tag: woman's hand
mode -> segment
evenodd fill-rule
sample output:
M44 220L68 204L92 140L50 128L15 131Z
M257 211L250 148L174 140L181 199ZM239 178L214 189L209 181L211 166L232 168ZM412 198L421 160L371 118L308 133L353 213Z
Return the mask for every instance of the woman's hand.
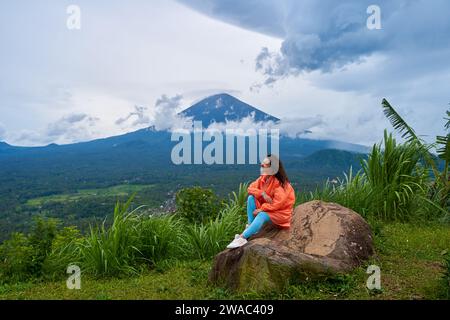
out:
M256 216L259 212L263 211L260 209L256 209L253 211L253 215Z
M264 192L263 191L262 195L265 201L269 203L272 203L272 198Z

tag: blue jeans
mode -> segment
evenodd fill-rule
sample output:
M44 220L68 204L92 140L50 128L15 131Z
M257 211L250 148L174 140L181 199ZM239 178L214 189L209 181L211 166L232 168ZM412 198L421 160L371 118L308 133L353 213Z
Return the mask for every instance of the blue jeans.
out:
M260 231L264 224L270 222L271 222L269 215L265 212L262 211L257 214L256 217L253 214L254 210L256 209L256 205L255 200L253 195L249 195L247 201L247 209L248 221L249 225L247 229L245 229L242 235L246 239Z

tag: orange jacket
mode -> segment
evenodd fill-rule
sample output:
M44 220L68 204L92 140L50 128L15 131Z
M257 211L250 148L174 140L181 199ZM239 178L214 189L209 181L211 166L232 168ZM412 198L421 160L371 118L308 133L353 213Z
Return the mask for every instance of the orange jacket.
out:
M267 213L271 219L272 222L278 226L284 228L289 228L294 204L295 204L295 194L294 190L289 182L286 182L284 188L275 176L269 176L263 175L249 185L248 190L247 189L249 195L253 195L255 199L256 207ZM263 191L272 198L272 203L266 202L262 195Z

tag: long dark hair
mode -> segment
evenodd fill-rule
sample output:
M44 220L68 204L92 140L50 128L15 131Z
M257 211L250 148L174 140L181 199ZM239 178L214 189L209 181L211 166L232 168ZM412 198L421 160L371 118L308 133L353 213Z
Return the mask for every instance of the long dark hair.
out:
M286 182L289 182L289 179L286 173L284 166L279 158L274 155L270 154L268 154L267 158L269 158L271 162L271 166L273 162L278 162L278 170L276 174L274 176L276 177L283 187L285 186Z

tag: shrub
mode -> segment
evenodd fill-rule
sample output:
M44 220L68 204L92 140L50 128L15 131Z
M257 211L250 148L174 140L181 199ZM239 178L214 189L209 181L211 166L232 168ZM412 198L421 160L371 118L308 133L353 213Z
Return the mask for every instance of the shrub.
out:
M28 280L31 276L33 253L33 249L29 243L28 239L23 233L12 233L11 239L4 241L0 248L0 280L3 282L18 282Z
M41 276L42 272L42 267L45 260L49 254L51 250L53 241L57 232L57 228L58 220L50 218L44 218L39 216L34 219L34 224L31 230L31 232L28 238L29 244L32 248L33 253L31 269L31 273L37 277Z
M52 244L52 248L49 254L45 260L42 267L42 273L45 279L54 280L66 276L67 267L71 264L79 264L80 258L80 245L82 242L82 238L80 232L77 228L72 226L63 228L62 230L58 232Z
M189 222L198 223L205 223L217 216L222 206L222 202L218 198L211 189L206 189L199 187L194 187L190 188L184 188L177 192L176 199L177 213L188 220Z

